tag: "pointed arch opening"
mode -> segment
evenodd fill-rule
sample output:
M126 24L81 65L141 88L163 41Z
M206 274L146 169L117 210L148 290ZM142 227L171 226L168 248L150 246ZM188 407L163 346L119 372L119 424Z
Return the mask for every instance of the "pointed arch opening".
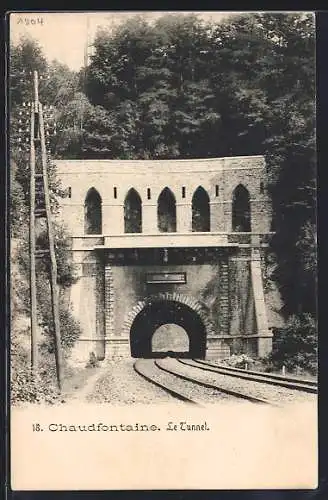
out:
M251 232L251 223L250 200L250 196L248 190L244 186L240 184L235 189L233 193L232 206L232 230L238 232Z
M176 232L176 200L174 195L170 189L167 187L163 189L158 198L157 210L158 222L158 228L160 232Z
M101 197L96 189L92 187L88 192L85 199L84 210L84 224L85 234L102 234L102 202Z
M200 185L196 190L193 195L192 202L192 232L210 232L210 202L208 194L206 190Z
M128 192L125 198L124 205L124 227L125 233L142 233L142 201L140 196L138 192L132 187Z

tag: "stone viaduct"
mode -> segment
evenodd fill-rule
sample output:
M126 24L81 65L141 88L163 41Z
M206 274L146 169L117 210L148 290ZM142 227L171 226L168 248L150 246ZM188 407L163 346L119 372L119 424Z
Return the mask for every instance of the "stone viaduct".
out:
M71 289L69 299L74 313L80 322L83 333L77 343L74 355L81 360L87 360L91 351L100 359L118 356L155 357L158 353L152 341L155 333L162 325L177 324L185 333L188 346L185 356L212 359L225 357L232 353L247 353L253 356L265 356L273 347L264 288L266 254L270 232L270 204L266 188L266 166L263 156L248 156L206 159L178 160L56 160L58 176L67 195L61 202L60 215L72 235L72 252L78 275L78 281ZM167 339L166 351L174 350Z

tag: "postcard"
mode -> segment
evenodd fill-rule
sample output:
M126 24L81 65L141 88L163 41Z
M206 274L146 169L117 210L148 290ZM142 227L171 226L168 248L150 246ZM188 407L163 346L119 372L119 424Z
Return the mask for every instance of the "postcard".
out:
M318 486L316 251L315 31L314 12L137 11L51 12L11 12L8 78L10 131L10 302L11 318L10 397L11 489L23 491L72 490L155 490L314 489Z

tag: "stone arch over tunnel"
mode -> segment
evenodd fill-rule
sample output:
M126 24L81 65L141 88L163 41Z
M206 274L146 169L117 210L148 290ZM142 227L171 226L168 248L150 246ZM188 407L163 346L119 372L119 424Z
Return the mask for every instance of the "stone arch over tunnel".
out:
M124 332L130 339L131 357L142 357L146 358L157 357L161 357L168 354L184 357L190 357L202 359L205 358L207 336L212 333L211 325L201 305L196 300L174 293L173 294L165 293L139 302L130 312L124 326ZM189 339L189 350L180 351L175 351L169 342L166 351L163 347L160 352L154 351L152 340L154 334L161 326L166 324L177 325L184 329Z

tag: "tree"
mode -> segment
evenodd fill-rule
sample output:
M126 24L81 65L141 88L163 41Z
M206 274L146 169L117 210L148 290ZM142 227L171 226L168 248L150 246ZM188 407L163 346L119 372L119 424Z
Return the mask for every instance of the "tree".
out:
M33 71L37 71L41 74L46 74L48 67L47 61L39 44L33 39L26 36L22 36L17 46L11 46L10 49L9 72L10 82L10 94L11 114L17 105L22 105L23 102L33 101L33 85L30 84L33 77Z
M313 374L316 374L317 368L317 326L313 317L309 314L305 314L291 315L287 322L286 327L275 332L275 340L272 353L269 358L275 367L279 369L284 365L290 370L293 371L300 368Z

